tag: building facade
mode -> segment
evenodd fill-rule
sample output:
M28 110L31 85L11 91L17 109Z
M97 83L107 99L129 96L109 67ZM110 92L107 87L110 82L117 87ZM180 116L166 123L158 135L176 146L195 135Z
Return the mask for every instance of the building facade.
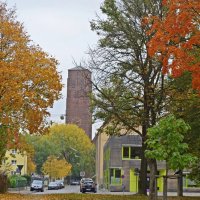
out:
M140 136L136 134L131 135L115 136L109 137L107 141L104 146L103 165L103 170L104 176L103 181L104 187L111 191L122 191L124 190L128 192L138 192L138 185L140 169L141 162L140 155L142 145L142 141ZM166 161L157 161L157 186L158 192L163 192L163 178L166 174ZM171 178L168 178L168 191L177 191L178 180L176 176L174 171L169 171L169 175L171 175ZM189 173L187 169L183 171L183 187L184 191L190 191L191 187L194 188L194 184L188 177ZM150 180L150 175L148 172L147 177L148 184ZM148 185L147 188L148 191Z
M82 67L76 67L68 70L67 89L66 111L66 123L72 123L77 125L84 130L90 139L92 139L92 114L90 111L90 95L92 91L91 75L90 71Z
M3 161L3 165L1 166L9 166L9 171L8 175L12 175L16 174L23 175L27 174L27 157L26 153L23 153L23 154L19 152L19 151L15 149L10 149L12 150L7 150L6 153L5 158L7 158Z
M104 164L103 168L104 172L104 186L111 191L122 191L124 190L130 192L138 192L138 184L140 167L141 161L140 157L141 153L142 141L140 135L134 134L136 135L125 135L120 137L116 136L110 137L104 147ZM158 162L158 170L157 174L164 175L166 171L165 168L165 162ZM162 176L157 181L158 191L162 191L163 187L163 183ZM149 176L148 179L149 183Z
M97 184L100 188L103 187L103 165L104 159L103 161L104 155L104 146L106 143L109 137L108 135L103 132L98 132L95 136L93 140L94 145L95 143L96 151L96 157L95 155L96 161L96 182Z

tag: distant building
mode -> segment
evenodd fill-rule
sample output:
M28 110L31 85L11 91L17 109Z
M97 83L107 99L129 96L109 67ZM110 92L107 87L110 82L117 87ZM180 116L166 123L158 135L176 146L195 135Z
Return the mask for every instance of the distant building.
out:
M66 123L72 123L77 125L84 130L90 139L92 139L92 114L90 111L90 95L92 91L91 75L90 71L82 67L76 67L68 70L67 89L66 111Z
M15 149L10 149L12 150L7 150L6 152L5 159L2 164L2 166L7 166L5 165L9 166L9 175L19 174L23 175L27 174L27 155L25 153L23 154L19 152L19 151Z

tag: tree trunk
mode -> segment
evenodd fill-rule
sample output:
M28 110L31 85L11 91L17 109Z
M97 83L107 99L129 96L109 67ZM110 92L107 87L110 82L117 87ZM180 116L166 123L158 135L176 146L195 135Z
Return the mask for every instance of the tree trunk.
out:
M164 176L163 179L163 200L167 200L167 176Z
M8 186L7 181L7 176L2 174L0 174L0 193L6 193L7 191Z
M141 159L141 165L139 177L138 188L138 193L140 194L147 195L147 162L146 158L142 158L144 159Z
M156 181L157 167L157 163L155 159L148 159L148 164L150 171L150 180L149 195L149 200L156 200L157 198L157 186Z
M183 174L182 170L179 171L178 180L177 193L178 196L183 196Z
M147 159L145 158L144 151L146 150L146 146L143 142L142 147L141 163L141 164L139 176L138 189L138 193L140 194L147 195Z
M163 200L167 200L167 192L168 188L167 184L168 172L168 166L166 161L166 176L163 177L164 184L163 185Z

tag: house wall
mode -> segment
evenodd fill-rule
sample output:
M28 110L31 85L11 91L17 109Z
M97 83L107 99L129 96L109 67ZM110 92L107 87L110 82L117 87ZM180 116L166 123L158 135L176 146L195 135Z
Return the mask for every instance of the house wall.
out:
M7 150L5 157L6 157L5 164L10 164L11 166L11 172L8 174L12 175L10 174L17 174L15 173L19 174L19 173L18 169L17 171L18 165L22 165L23 166L21 170L21 175L27 174L27 156L24 152L24 155L22 154L17 150L17 151L13 149L9 150ZM12 163L12 161L14 161L17 163Z
M103 148L109 137L108 135L107 135L103 132L99 132L95 137L93 140L94 145L95 143L96 149L96 182L99 187L103 187L103 158L104 160L103 152Z
M138 184L139 174L135 174L135 168L140 169L141 160L137 158L138 159L124 159L122 156L122 147L125 146L130 147L128 146L137 147L141 147L142 141L140 136L138 135L126 135L121 137L113 136L115 137L110 137L104 147L104 154L107 155L108 149L110 153L109 156L105 157L104 162L104 172L105 184L110 191L121 191L125 188L125 191L137 192L138 190ZM113 176L109 173L111 169L120 169L121 171L121 179L120 181L118 180L117 184L112 184L110 178ZM158 170L161 174L165 173L165 162L158 162ZM163 187L162 182L162 178L158 179L158 185L159 191L162 191Z

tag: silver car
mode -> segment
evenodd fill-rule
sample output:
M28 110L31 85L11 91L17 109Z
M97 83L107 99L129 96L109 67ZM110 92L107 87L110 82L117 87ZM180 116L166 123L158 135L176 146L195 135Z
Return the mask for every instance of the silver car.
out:
M33 190L38 191L44 192L44 185L42 180L33 180L33 182L31 184L30 191L35 191Z

